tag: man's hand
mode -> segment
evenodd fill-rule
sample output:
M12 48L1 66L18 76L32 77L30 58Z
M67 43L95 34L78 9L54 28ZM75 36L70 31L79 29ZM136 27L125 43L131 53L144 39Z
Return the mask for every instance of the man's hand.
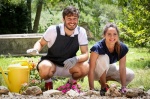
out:
M39 53L37 49L29 49L25 52L27 52L27 54L36 55L40 54Z
M120 90L121 93L125 94L127 91L126 86L122 86Z
M69 69L73 67L78 61L78 58L76 56L72 58L70 58L64 61L64 68Z

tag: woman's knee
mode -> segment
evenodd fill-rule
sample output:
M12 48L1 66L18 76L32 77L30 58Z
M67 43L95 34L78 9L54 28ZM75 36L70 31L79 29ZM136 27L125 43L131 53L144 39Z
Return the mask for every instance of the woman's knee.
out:
M102 71L104 72L106 70L107 72L110 66L109 65L109 59L108 55L104 54L106 55L100 55L97 60L96 63L96 65L95 70L96 68L99 72Z
M105 55L99 55L98 59L97 59L96 63L99 63L103 65L109 64L109 57L106 53Z
M130 70L127 72L126 81L128 85L134 78L135 77L135 73L131 70Z

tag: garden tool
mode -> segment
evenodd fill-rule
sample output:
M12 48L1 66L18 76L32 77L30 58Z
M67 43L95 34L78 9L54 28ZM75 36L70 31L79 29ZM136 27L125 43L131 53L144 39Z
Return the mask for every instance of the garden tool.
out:
M2 72L2 75L7 85L10 92L14 92L19 93L20 89L22 85L22 84L30 82L29 81L29 77L30 73L29 75L30 71L29 73L30 69L29 70L28 66L22 66L14 64L13 64L9 66L8 67L6 71L3 71L2 67L0 67L0 72ZM8 75L7 76L5 72L7 72Z

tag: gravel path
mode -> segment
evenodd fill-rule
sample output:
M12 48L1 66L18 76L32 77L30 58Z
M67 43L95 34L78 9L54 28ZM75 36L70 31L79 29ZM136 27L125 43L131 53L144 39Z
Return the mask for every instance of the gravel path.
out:
M120 97L115 97L105 96L95 95L97 94L83 95L79 94L78 96L71 96L67 94L60 94L56 95L55 93L55 95L51 94L47 95L41 94L36 96L34 95L23 95L16 93L10 93L10 92L6 95L2 94L1 96L0 94L0 99L150 99L150 95L142 96L135 97L131 98L128 98L124 96Z
M143 89L138 88L130 89L128 89L126 94L125 95L121 95L120 92L119 93L117 89L115 92L115 87L110 87L108 91L106 93L107 96L100 96L100 95L99 91L95 91L89 90L88 91L79 93L71 89L72 90L70 90L65 94L64 95L61 91L55 90L50 90L42 92L40 88L36 86L29 87L25 90L27 91L23 91L22 94L17 93L13 93L9 92L9 91L6 87L2 86L0 86L0 99L150 99L150 91L149 89L146 93Z

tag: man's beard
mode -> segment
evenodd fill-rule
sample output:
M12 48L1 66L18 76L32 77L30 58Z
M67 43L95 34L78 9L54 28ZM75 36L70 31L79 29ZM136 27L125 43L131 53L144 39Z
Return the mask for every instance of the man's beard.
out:
M73 28L69 28L66 24L65 22L64 25L68 30L73 31L77 26L77 25Z

